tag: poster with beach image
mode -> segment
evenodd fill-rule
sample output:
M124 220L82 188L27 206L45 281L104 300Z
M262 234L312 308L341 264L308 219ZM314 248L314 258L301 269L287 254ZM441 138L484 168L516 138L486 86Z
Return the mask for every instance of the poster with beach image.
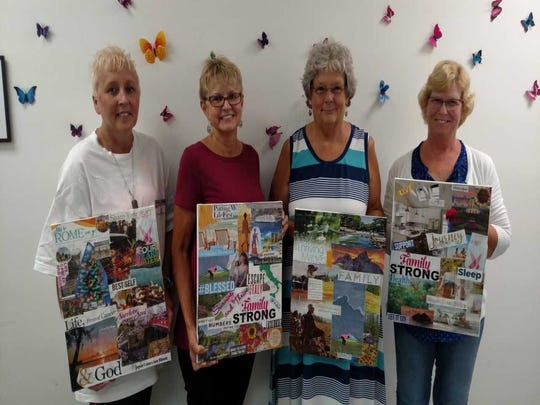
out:
M71 386L73 391L93 386L170 360L169 329L161 264L157 221L154 206L136 209L56 224L51 227L56 246L58 300L64 323Z

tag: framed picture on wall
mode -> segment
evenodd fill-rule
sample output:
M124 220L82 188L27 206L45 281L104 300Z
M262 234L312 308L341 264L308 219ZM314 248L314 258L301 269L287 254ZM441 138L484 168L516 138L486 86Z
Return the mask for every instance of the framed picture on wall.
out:
M6 72L4 56L0 56L0 77L1 81L0 96L0 142L11 142L10 126L9 119L9 114L7 92Z

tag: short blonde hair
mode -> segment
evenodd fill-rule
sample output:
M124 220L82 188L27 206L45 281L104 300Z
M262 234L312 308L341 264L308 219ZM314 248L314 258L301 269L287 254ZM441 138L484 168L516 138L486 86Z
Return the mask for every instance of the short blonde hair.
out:
M117 46L108 46L97 51L94 57L91 67L91 75L93 95L96 95L99 83L99 77L102 72L118 72L126 70L132 72L138 77L134 62L129 53Z
M474 109L474 95L470 90L470 78L465 68L457 62L450 60L444 60L437 63L418 96L418 101L422 112L422 116L425 122L427 122L426 117L427 104L432 92L442 92L446 91L456 83L461 92L462 108L461 120L458 126L461 126Z
M199 85L199 94L200 100L205 100L208 94L208 89L210 84L215 81L223 81L234 86L237 86L240 93L243 93L242 77L239 68L232 62L224 56L213 56L213 55L206 59L200 76Z

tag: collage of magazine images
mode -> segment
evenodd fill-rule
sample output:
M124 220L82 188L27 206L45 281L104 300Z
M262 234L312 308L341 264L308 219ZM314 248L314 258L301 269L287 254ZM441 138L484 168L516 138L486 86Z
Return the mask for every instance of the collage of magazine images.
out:
M342 214L330 212L295 209L295 220L291 302L290 348L294 351L335 358L356 359L360 364L373 366L377 364L383 278L386 243L386 218L380 217Z
M118 213L83 219L51 226L56 248L58 300L64 322L71 386L73 391L99 384L170 360L169 333L161 266L156 207L151 206Z
M198 358L198 362L232 357L277 348L282 345L282 224L283 210L281 201L271 202L216 204L198 204L197 209L197 291L197 322L199 343L208 349L206 353Z
M491 187L486 186L404 179L397 178L394 185L393 208L391 223L391 232L387 318L393 321L433 329L479 337L483 302L484 270L488 250L487 237L489 222L491 195Z

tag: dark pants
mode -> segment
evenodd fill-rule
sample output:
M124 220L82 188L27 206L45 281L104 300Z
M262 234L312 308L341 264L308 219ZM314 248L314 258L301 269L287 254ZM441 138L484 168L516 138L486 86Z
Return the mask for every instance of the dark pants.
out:
M188 350L178 349L178 354L179 364L182 372L187 394L187 401L189 405L213 405L222 403L229 405L242 405L247 392L255 357L256 356L251 354L220 360L217 365L201 369L195 372L192 367L190 356Z
M137 393L130 396L117 401L110 402L106 403L95 404L96 405L149 405L151 397L152 390L152 386L151 386Z

